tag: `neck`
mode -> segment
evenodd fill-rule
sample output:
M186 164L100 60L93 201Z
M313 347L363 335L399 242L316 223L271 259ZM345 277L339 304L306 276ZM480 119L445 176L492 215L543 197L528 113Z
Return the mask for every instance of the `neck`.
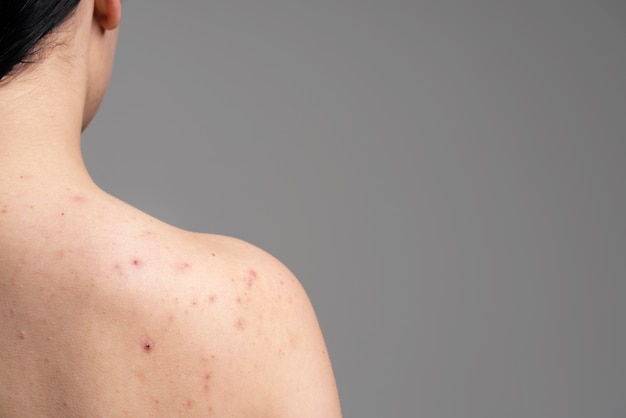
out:
M68 74L59 74L34 70L21 74L10 82L0 86L0 173L0 189L8 181L26 176L43 180L47 182L87 179L89 176L84 164L80 148L80 142L85 92L80 87L85 85Z

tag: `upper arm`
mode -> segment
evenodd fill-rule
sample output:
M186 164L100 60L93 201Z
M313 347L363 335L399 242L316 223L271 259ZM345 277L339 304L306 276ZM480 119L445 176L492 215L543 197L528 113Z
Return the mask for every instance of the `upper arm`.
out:
M287 291L290 295L282 306L278 306L279 315L275 320L275 324L267 326L276 334L276 339L271 339L267 349L276 353L274 362L269 363L274 383L273 395L275 416L286 417L341 417L338 395L330 361L320 328L310 301L301 286L294 278Z

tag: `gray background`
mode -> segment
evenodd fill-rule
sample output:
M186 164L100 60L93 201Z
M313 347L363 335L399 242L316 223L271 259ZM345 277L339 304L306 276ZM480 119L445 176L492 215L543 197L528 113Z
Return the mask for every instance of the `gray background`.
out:
M332 357L346 417L516 418L521 417L626 417L626 186L626 3L621 0L216 0L127 0L116 65L107 100L83 140L87 163L95 180L107 191L162 219L183 228L232 235L249 241L276 255L300 278L315 305Z

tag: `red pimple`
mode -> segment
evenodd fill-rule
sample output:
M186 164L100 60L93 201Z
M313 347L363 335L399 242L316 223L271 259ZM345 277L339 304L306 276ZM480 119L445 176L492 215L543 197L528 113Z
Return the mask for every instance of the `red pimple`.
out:
M132 262L133 265L138 267L143 263L138 259L133 259Z
M210 295L209 297L209 301L212 303L215 303L217 298L217 296L213 294L214 295Z
M152 351L154 347L154 343L153 340L149 339L148 339L143 343L143 347L144 351L149 352L151 352Z

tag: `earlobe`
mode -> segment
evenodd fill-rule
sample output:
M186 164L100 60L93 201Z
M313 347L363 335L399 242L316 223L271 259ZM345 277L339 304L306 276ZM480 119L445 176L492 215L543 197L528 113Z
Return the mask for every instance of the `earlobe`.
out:
M95 0L94 5L94 18L99 25L105 30L112 30L117 28L121 19L121 0Z

